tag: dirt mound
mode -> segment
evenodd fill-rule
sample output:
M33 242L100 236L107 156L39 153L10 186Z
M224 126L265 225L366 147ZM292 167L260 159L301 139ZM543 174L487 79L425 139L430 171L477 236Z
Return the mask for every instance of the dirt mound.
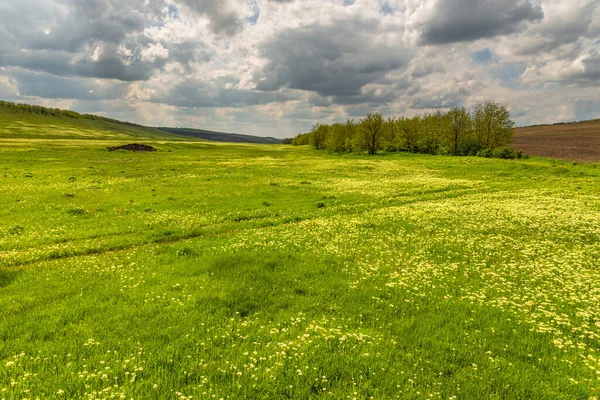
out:
M133 143L134 144L121 145L123 146L107 147L108 151L125 150L127 150L135 152L152 152L157 151L154 147L147 145L143 144Z

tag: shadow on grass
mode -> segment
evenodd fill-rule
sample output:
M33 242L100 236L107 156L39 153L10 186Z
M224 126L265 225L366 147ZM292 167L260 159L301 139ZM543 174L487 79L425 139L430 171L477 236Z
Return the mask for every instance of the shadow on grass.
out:
M9 286L17 277L21 272L22 271L16 270L4 270L0 269L0 288L3 288Z
M199 300L199 307L232 315L247 317L259 312L273 316L279 313L295 312L302 311L306 312L316 308L321 312L320 308L329 301L335 301L347 292L347 280L340 271L342 267L332 260L320 260L283 251L264 251L258 252L242 251L234 254L224 254L209 258L202 263L195 263L203 267L192 267L185 273L192 274L206 274L210 279L210 288L204 297Z

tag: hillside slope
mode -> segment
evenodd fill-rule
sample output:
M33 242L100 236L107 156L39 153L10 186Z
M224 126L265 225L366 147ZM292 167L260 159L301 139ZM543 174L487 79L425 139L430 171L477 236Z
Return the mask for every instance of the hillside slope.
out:
M572 161L593 162L600 162L600 119L587 121L570 123L563 123L551 125L541 125L516 128L513 140L513 145L517 150L521 150L525 153L531 155L563 159Z
M82 114L72 111L44 107L25 104L17 104L0 100L0 139L68 139L119 140L132 140L136 139L153 140L184 141L205 141L269 144L280 144L283 140L269 137L261 137L231 133L223 133L200 129L178 128L159 128L149 127L90 114Z
M211 141L224 142L240 142L249 143L272 144L281 144L283 140L271 137L261 137L241 134L217 132L208 130L184 128L177 128L161 127L157 129L167 132Z
M150 140L186 141L194 139L161 131L157 129L97 116L56 109L0 101L0 138L9 139L69 139L120 140L137 140L141 139Z

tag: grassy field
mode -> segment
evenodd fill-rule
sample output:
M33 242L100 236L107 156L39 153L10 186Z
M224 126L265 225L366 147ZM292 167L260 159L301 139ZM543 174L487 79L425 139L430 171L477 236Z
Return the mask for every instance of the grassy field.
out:
M517 128L513 143L515 148L531 155L563 159L565 160L585 162L590 163L596 163L600 162L600 120L592 120L583 122L548 125L542 125Z
M0 140L0 399L108 398L139 399L596 399L600 388L600 191L600 167L537 159L504 161L495 159L417 155L337 156L298 147L145 141L160 149L154 153L106 152L106 142L95 140Z

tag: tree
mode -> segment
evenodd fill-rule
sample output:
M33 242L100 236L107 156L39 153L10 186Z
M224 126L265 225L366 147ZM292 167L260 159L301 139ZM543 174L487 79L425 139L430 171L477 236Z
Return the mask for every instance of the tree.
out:
M448 136L450 148L453 155L460 155L459 148L461 142L468 136L472 129L472 121L469 112L463 107L454 107L447 113L448 121Z
M310 143L310 139L311 133L305 133L303 134L299 134L292 140L292 144L296 146L307 145Z
M383 130L381 144L382 148L386 151L398 151L397 141L398 129L397 119L394 117L388 117L383 124Z
M431 114L427 113L421 118L421 132L422 132L418 147L420 152L431 154L438 154L442 151L444 134L447 129L447 115L439 111Z
M328 151L333 152L342 152L346 151L345 147L344 126L339 123L334 123L329 129L326 137L324 146Z
M329 129L328 125L316 123L318 124L314 125L309 138L310 144L317 149L324 149L327 135Z
M511 119L507 106L494 102L488 101L483 104L480 104L475 107L473 114L473 122L477 144L482 148L487 148L491 149L504 146L511 142L513 134L513 130L515 123Z
M380 146L380 144L383 134L383 118L381 114L377 113L371 113L359 122L359 142L360 148L367 151L369 155L375 155Z
M339 123L332 124L329 129L325 141L325 148L332 152L352 152L354 139L354 122L350 120L343 124Z
M348 119L343 126L344 138L344 147L346 152L352 152L356 150L356 146L357 124L352 120Z
M369 114L357 123L349 120L344 124L340 123L329 125L316 124L309 133L299 135L291 142L296 145L308 143L318 149L326 149L332 152L366 151L371 155L382 149L389 151L407 151L415 153L464 155L476 155L484 149L494 150L509 145L512 139L514 123L511 119L507 106L489 101L477 106L472 110L468 110L464 107L455 107L446 113L438 111L408 118L402 117L392 117L385 119L378 113Z
M418 145L421 138L421 116L416 116L412 118L407 118L403 119L399 126L401 126L400 133L403 139L404 148L410 152L414 153L418 152Z

